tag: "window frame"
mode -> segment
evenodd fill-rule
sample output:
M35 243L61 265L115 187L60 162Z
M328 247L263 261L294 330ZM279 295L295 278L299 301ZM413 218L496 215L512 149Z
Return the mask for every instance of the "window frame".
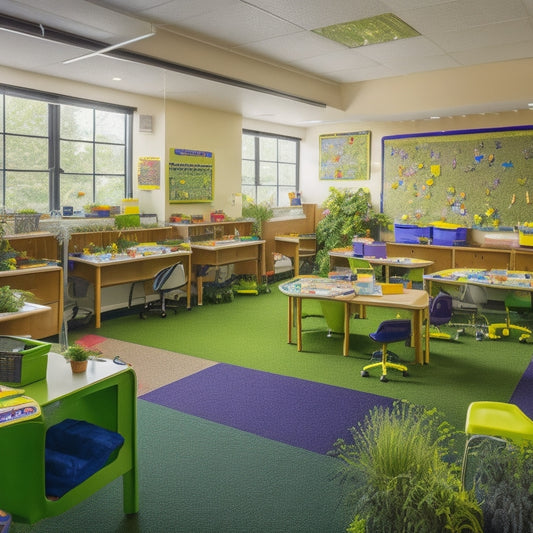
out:
M5 97L9 96L31 100L45 102L48 106L48 167L49 179L48 194L49 211L60 210L60 190L62 170L56 162L60 161L60 146L62 139L60 135L60 110L62 105L92 109L93 121L96 112L100 111L123 114L125 119L124 152L124 198L131 198L133 194L133 115L137 108L64 95L4 84L0 84L0 104L3 110L2 117L3 123L0 129L0 135L2 142L3 161L0 167L0 202L4 205L6 194L6 173L21 170L19 169L9 169L6 165L6 140L7 134L5 130ZM97 173L93 164L92 175L93 185L92 198L96 198L96 183L98 176L103 174ZM104 142L97 142L93 135L91 143L94 147L100 144L113 144ZM32 137L31 133L20 137Z
M295 193L299 191L300 183L300 152L301 138L246 129L242 129L243 138L245 135L254 137L254 159L245 158L241 154L241 166L244 161L254 161L254 185L247 183L243 183L241 175L241 186L254 187L255 189L254 201L257 201L257 187L264 186L260 182L260 168L262 162L276 163L276 185L271 187L276 191L276 202L273 207L280 207L280 187L287 187L280 184L280 174L279 170L280 164L289 164L285 161L280 161L279 156L279 149L275 161L263 160L260 157L260 138L267 138L295 142L296 149L295 160Z

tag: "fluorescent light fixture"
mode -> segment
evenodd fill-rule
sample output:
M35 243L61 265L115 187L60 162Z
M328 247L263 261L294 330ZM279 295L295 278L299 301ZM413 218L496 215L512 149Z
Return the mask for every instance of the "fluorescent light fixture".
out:
M350 22L337 24L313 30L312 31L324 37L352 48L387 42L411 37L420 36L420 33L407 24L395 15L391 13L384 14Z
M63 64L69 64L81 60L104 54L111 51L144 39L151 37L155 35L155 31L151 31L151 32L134 38L114 45L111 45L100 50L67 60L63 61Z

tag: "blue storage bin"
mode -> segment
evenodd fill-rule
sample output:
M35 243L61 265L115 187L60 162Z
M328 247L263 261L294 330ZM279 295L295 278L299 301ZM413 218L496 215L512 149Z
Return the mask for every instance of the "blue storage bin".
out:
M375 242L371 243L364 243L364 257L374 257L379 259L387 257L386 248L386 244L383 242Z
M414 244L419 244L422 239L432 239L432 226L423 226L404 224L395 224L394 227L395 242L399 243Z
M432 244L436 245L455 246L459 246L466 245L467 235L467 227L451 228L445 228L433 227L433 233Z

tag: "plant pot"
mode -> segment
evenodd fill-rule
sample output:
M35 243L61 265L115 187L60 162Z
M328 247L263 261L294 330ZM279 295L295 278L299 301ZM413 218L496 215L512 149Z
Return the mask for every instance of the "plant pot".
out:
M72 373L82 373L86 371L88 362L87 360L81 361L77 361L71 360L70 363L72 371Z

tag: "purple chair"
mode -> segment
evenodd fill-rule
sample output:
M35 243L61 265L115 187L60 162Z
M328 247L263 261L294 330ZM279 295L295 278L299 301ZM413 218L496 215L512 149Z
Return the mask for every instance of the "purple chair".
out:
M387 345L394 342L405 341L410 341L411 335L411 321L408 319L394 319L381 322L376 332L370 333L369 336L372 340L382 344L381 357L381 361L374 363L365 366L361 372L361 377L369 377L368 370L373 368L382 367L382 375L379 380L383 382L388 382L387 373L387 369L390 368L398 370L402 372L404 377L408 376L408 370L405 365L393 362L388 360Z
M450 335L440 331L439 327L450 322L452 318L453 308L453 300L451 295L445 291L441 290L435 297L431 298L429 306L429 323L432 328L430 331L430 338L451 339Z

